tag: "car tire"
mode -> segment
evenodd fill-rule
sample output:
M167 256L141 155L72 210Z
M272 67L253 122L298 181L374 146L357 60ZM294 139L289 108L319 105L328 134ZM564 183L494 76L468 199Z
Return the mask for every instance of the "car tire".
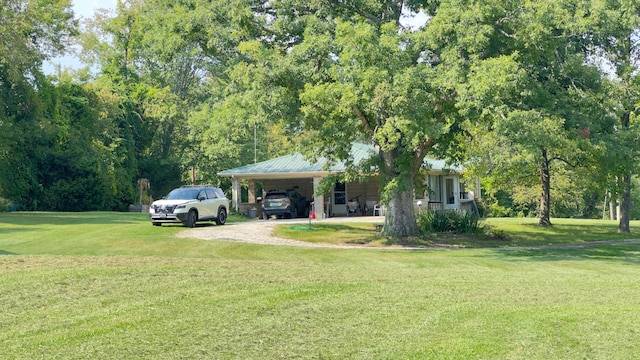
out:
M198 216L197 211L192 209L192 210L189 211L185 225L190 228L194 228L198 218Z
M227 217L227 213L225 208L220 208L218 211L217 217L215 221L217 225L223 225L226 223Z

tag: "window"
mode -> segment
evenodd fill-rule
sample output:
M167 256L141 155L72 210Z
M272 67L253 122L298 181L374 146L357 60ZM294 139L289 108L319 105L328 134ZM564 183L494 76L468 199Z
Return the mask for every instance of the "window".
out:
M341 182L337 182L335 186L334 191L334 204L339 205L344 205L347 203L346 200L346 184Z
M452 205L456 203L455 184L454 179L452 178L446 178L445 181L445 190L447 198L446 202L448 205Z
M209 188L206 189L207 198L209 199L213 199L217 197L213 189Z

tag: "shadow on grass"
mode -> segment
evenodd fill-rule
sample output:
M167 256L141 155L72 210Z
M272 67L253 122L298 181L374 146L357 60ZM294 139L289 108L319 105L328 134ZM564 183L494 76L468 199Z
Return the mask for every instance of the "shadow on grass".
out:
M19 254L3 250L0 250L0 256L14 255L18 255Z
M576 244L564 246L560 245L555 245L533 249L529 248L517 249L513 248L507 249L494 250L491 254L504 260L539 261L566 261L597 260L623 262L634 264L640 264L640 241L633 241L625 242L622 241L603 244L586 243L582 244Z
M80 212L76 213L68 212L13 212L11 213L4 213L0 214L0 224L4 223L8 224L25 226L40 225L62 225L85 224L128 224L137 223L143 220L147 220L147 213L111 212Z
M42 227L38 227L34 226L24 227L16 227L0 228L0 238L4 238L4 235L8 235L20 233L32 232L42 230Z
M542 227L536 224L523 224L517 229L510 229L508 232L510 238L523 243L535 242L561 244L564 243L573 243L577 241L585 242L605 239L616 240L627 239L633 235L627 234L621 234L617 233L617 225L609 223L591 223L587 225L581 224L575 224L559 223L549 227Z

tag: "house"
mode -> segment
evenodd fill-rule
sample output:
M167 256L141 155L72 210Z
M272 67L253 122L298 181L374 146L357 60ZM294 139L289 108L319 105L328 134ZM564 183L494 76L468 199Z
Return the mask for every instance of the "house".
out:
M367 182L336 183L331 192L314 197L315 190L323 178L346 170L344 163L338 163L327 166L327 159L321 158L313 164L305 159L302 154L296 153L261 162L223 171L217 175L232 178L232 207L245 214L252 208L258 208L257 199L270 190L278 190L295 189L302 195L314 201L313 211L320 216L347 216L354 213L372 215L379 215L383 213L384 208L380 202L379 181L376 176ZM424 163L428 173L423 191L414 199L414 207L417 213L425 208L447 210L464 209L476 211L473 192L467 191L461 181L462 166L447 166L446 161L425 158ZM370 145L356 143L352 145L351 155L355 164L376 155L376 149ZM358 202L360 211L355 211L353 205ZM248 192L242 197L243 187Z

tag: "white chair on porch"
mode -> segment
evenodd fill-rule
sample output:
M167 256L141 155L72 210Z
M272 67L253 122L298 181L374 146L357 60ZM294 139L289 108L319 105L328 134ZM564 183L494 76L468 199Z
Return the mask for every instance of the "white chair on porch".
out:
M386 206L384 205L376 204L373 208L373 215L376 216L384 216L386 213Z

